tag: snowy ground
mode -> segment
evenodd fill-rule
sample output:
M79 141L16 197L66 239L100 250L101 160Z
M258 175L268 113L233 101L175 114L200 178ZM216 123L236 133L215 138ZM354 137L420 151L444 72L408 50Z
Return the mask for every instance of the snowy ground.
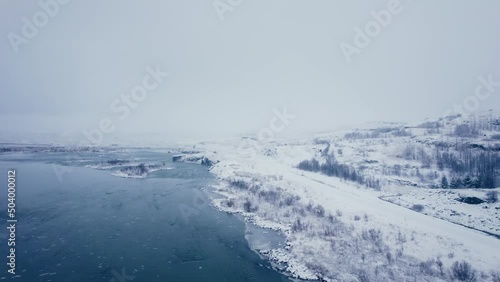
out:
M453 191L449 194L438 191L393 184L378 191L317 173L301 171L294 167L301 161L317 156L324 145L315 143L311 140L279 141L263 144L256 150L242 150L241 140L227 140L219 143L203 143L195 146L201 153L188 155L189 158L204 156L218 163L210 169L223 183L215 189L226 198L214 200L214 205L225 211L242 213L249 220L259 225L279 230L287 236L287 247L264 252L271 260L286 264L285 271L296 277L311 279L321 278L330 281L451 281L449 269L453 262L465 260L471 263L480 281L493 281L492 271L500 270L500 239L482 233L451 222L456 222L489 232L498 232L498 204L486 207L482 205L472 206L453 201L459 193L478 193L484 196L484 191ZM420 213L409 209L413 204L424 204L424 210ZM378 152L373 151L372 159L377 159Z
M398 189L398 194L394 195L382 196L383 199L393 203L407 208L411 208L417 205L423 206L422 213L428 215L479 230L481 230L500 236L500 202L492 203L485 202L475 205L465 204L457 200L461 197L475 197L484 199L487 192L496 191L500 194L500 189L437 189L415 188L409 188L405 187L405 189Z

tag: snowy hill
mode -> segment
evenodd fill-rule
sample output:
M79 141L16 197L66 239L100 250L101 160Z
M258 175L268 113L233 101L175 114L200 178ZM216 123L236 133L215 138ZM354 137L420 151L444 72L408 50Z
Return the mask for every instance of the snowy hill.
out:
M500 190L498 186L500 122L497 115L490 114L468 118L452 117L407 125L397 124L382 124L378 127L369 126L349 131L322 134L309 139L254 142L254 146L247 146L248 138L196 144L197 151L180 157L189 160L209 159L213 164L210 169L223 182L215 190L225 197L212 200L218 209L240 214L256 224L281 231L287 237L287 247L261 251L286 272L295 277L333 281L452 281L465 277L466 281L498 281L500 265L500 204L493 198Z

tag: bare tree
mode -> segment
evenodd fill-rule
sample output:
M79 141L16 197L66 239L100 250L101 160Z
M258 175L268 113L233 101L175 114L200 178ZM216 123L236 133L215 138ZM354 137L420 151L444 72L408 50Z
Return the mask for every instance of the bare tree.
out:
M469 263L465 261L464 261L459 262L457 261L452 264L451 269L451 278L460 281L464 281L471 282L476 281L476 280L475 276L476 272Z

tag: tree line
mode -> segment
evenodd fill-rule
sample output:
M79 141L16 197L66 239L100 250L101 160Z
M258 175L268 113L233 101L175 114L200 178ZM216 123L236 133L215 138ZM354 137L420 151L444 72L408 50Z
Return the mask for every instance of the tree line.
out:
M380 180L376 179L373 177L368 177L364 176L360 173L353 167L345 164L342 164L336 161L333 156L329 155L325 163L321 164L314 157L310 160L304 160L298 164L298 168L302 170L316 172L320 172L325 175L330 176L338 177L342 179L352 181L373 189L380 190L381 187Z

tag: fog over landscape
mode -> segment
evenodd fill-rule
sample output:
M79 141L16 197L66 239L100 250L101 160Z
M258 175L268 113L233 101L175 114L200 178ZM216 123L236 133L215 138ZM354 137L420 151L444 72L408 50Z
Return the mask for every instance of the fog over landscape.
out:
M0 6L0 32L6 36L0 43L2 94L3 101L0 106L0 120L10 125L3 132L77 133L96 126L102 118L111 117L116 124L116 132L162 133L167 136L200 134L204 136L254 132L267 124L274 108L286 107L297 117L285 132L292 133L326 131L341 125L372 121L412 121L440 117L455 104L462 104L467 96L473 95L479 76L493 75L493 81L500 81L500 59L497 54L500 42L493 31L500 23L497 13L500 7L498 1L458 2L402 1L387 25L381 29L359 53L352 53L349 64L340 45L344 42L355 47L356 26L362 30L375 18L371 13L386 9L390 1L351 2L335 1L241 1L230 10L216 9L216 1L149 1L145 2L101 1L70 2L60 6L56 14L30 38L21 43L13 43L8 34L14 33L22 37L23 16L32 21L37 11L44 11L36 1L1 1ZM145 67L158 65L171 75L156 89L122 122L111 109L113 101L139 84L146 73ZM487 110L500 104L500 95L494 94L486 102L482 102L473 110Z

